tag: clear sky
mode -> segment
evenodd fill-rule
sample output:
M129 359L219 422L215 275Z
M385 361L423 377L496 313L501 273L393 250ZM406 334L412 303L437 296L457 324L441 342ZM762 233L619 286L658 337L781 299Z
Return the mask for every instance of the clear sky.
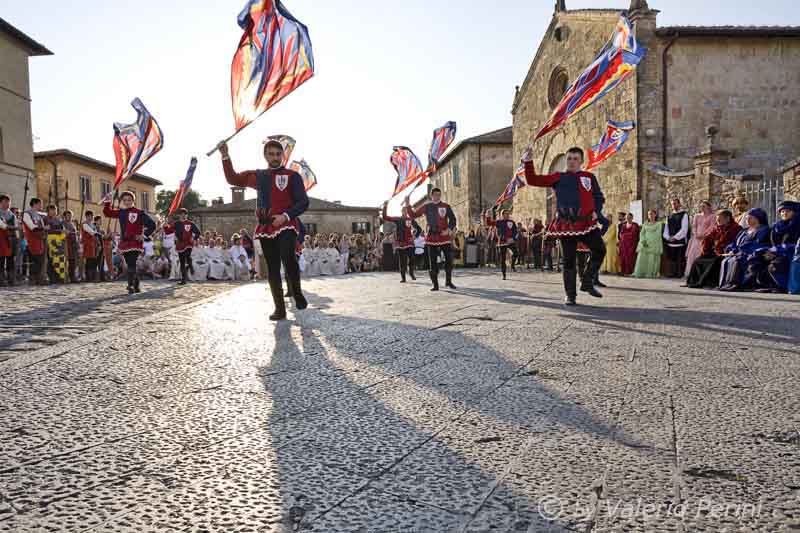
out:
M257 121L231 143L231 156L238 169L262 167L261 142L268 134L285 133L297 138L296 158L306 158L321 182L311 195L355 205L378 205L388 197L396 179L388 161L393 144L409 145L424 162L432 130L448 120L458 121L459 139L510 125L514 88L521 83L552 15L554 0L284 0L291 12L309 27L318 74ZM112 122L132 122L136 115L128 103L137 95L157 118L165 134L165 148L141 170L174 188L184 175L192 154L201 158L193 184L203 197L230 196L217 157L206 158L204 153L233 131L229 84L230 61L241 34L235 19L245 0L73 0L5 0L1 16L55 52L53 57L31 58L33 122L36 149L68 148L113 163ZM800 25L796 0L649 0L650 8L660 9L659 25ZM567 0L567 8L628 8L629 0Z

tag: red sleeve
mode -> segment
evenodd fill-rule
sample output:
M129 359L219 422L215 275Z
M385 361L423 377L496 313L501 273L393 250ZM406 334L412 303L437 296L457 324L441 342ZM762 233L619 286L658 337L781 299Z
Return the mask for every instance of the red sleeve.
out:
M103 204L103 211L104 215L108 218L115 218L119 216L119 210L115 209L112 208L110 202L108 202Z
M227 182L231 185L238 187L245 187L256 188L256 171L246 171L238 174L234 169L230 158L222 160L223 169Z
M709 232L703 240L702 247L702 254L706 256L714 254L715 250L715 243L717 239L721 237L719 228L716 228Z
M560 177L560 173L555 173L547 175L540 175L536 174L532 161L528 161L524 163L525 176L528 186L545 187L550 187L559 181Z
M405 206L405 210L409 218L415 219L421 217L424 212L426 204L423 204L420 208L416 210L409 206Z

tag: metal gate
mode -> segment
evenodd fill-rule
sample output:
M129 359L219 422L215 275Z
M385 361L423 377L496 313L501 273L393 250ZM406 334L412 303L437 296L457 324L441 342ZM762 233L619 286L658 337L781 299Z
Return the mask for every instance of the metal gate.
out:
M776 211L778 206L784 199L784 184L783 177L762 178L761 182L745 183L743 193L748 200L752 208L759 207L765 210L769 217L770 223L774 222L777 217Z

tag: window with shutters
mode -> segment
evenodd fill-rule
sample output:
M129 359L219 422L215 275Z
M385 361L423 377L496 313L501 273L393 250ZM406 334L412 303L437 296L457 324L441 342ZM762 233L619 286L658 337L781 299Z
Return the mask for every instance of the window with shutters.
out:
M352 225L352 229L353 233L358 234L368 234L370 231L370 222L354 222Z
M91 177L81 175L79 179L80 181L80 200L83 202L92 202L91 187Z

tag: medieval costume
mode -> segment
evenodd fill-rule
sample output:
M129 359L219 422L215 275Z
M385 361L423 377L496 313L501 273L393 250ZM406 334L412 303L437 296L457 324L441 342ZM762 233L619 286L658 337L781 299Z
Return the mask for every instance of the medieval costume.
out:
M616 226L611 230L606 231L603 239L607 252L603 263L601 267L602 272L610 274L616 274L620 273L621 269L619 258L619 228Z
M221 281L226 280L226 267L222 249L217 247L215 242L212 239L207 250L207 255L209 263L209 267L208 280Z
M8 209L0 209L0 286L15 285L15 260L17 241L16 237L17 225L16 217L12 211Z
M795 295L800 294L800 240L799 238L797 243L796 243L794 256L791 264L788 288L789 293Z
M414 269L414 265L415 237L421 233L422 229L414 219L405 216L397 217L391 217L387 215L387 204L384 204L382 214L383 220L394 223L396 227L395 232L394 250L398 257L399 267L401 278L401 283L406 283L406 270L413 281L416 280Z
M453 258L452 239L457 223L455 215L450 205L442 201L436 202L432 201L424 204L416 210L409 205L406 206L406 213L408 218L415 219L424 215L426 219L427 229L425 238L426 242L426 248L429 264L429 272L433 287L431 291L439 291L438 279L439 271L439 256L444 255L446 286L452 289L456 288L452 282Z
M66 234L67 271L67 278L70 283L75 283L78 281L76 276L77 264L77 260L79 256L79 249L78 230L70 215L69 220L66 217L63 222L63 227Z
M686 269L685 261L689 235L689 220L687 212L681 209L671 214L667 219L663 232L663 236L665 247L665 251L670 267L669 276L675 278L682 278Z
M714 229L716 222L716 215L712 211L706 214L699 213L694 216L691 227L691 235L686 254L686 262L685 275L688 276L690 270L695 261L702 253L702 247L703 241L707 234Z
M781 218L773 226L770 236L770 247L757 250L748 262L748 268L742 286L746 288L754 288L760 292L774 292L785 293L788 289L790 269L794 257L796 244L800 238L800 202L785 201L779 205L778 212Z
M192 260L192 267L189 273L189 279L192 281L204 281L208 280L210 268L208 253L208 247L202 245L193 247Z
M195 223L187 219L176 222L169 229L174 231L174 235L175 249L178 255L179 264L180 271L181 285L186 285L188 278L188 274L193 271L192 254L195 241L200 238L201 232Z
M250 265L247 252L241 244L235 244L228 250L234 269L234 280L239 281L246 281L249 279Z
M721 290L730 291L737 290L742 284L749 260L757 250L762 250L770 246L770 229L766 212L758 207L748 211L747 215L758 221L757 225L752 227L748 224L746 229L740 233L735 242L728 246L726 250L726 256L721 265L720 272L719 286Z
M544 266L542 260L543 238L544 238L545 228L543 224L538 220L536 220L530 230L530 246L532 254L533 268L544 270Z
M735 242L738 235L742 230L741 226L731 216L722 224L718 224L704 238L700 257L696 259L691 268L687 281L687 286L691 288L717 287L719 278L721 264L724 259L723 255L729 245Z
M556 199L556 214L548 229L547 234L561 241L564 267L563 278L566 295L565 303L575 306L577 293L577 282L576 255L578 242L582 242L590 249L590 264L582 278L580 289L595 297L603 296L594 288L595 275L604 261L606 250L598 223L598 215L602 213L605 199L595 175L585 171L571 172L557 172L546 175L537 175L531 160L524 161L526 182L531 186L552 188Z
M45 257L46 234L45 227L45 220L42 214L33 208L28 208L23 214L23 232L31 262L30 267L30 275L29 279L31 284L42 284L43 280L42 276Z
M494 225L497 231L498 239L498 249L499 259L503 280L507 280L507 265L506 263L509 249L512 253L512 270L515 270L514 263L516 259L516 242L519 236L517 224L512 219L501 219L494 221Z
M621 274L625 276L629 276L634 273L635 268L641 228L636 222L626 222L620 229L619 254Z
M259 241L267 263L267 272L270 289L275 307L275 311L270 320L285 320L286 314L281 275L282 263L292 288L297 309L306 309L308 304L302 293L298 261L295 251L299 230L298 217L308 209L309 201L302 178L297 172L283 167L264 169L239 173L235 171L226 151L221 159L227 183L237 187L249 187L257 190L257 224L254 237Z
M140 255L144 253L144 238L152 235L156 228L156 224L148 214L135 207L114 209L109 200L104 202L103 211L104 215L109 218L115 218L119 221L120 239L117 250L124 257L127 269L127 289L129 294L141 292L140 281L137 271L137 261Z
M642 225L639 237L639 242L637 248L637 256L635 268L633 276L637 278L655 278L659 277L661 260L663 252L663 221L651 222L647 221Z

